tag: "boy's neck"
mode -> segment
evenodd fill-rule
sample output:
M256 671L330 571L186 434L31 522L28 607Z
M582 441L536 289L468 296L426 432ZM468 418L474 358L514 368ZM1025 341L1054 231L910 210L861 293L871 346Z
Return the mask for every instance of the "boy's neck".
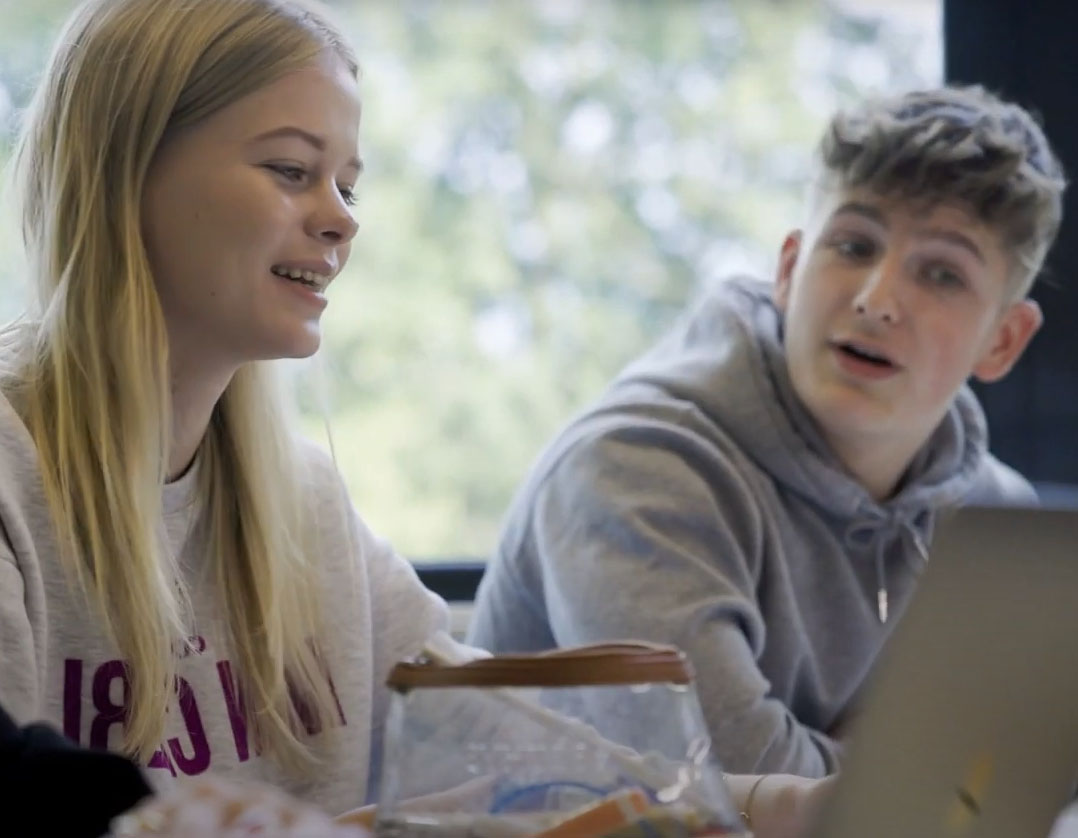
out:
M878 438L855 439L827 439L830 447L854 479L878 502L884 502L896 494L911 463L924 441L906 440L882 440Z

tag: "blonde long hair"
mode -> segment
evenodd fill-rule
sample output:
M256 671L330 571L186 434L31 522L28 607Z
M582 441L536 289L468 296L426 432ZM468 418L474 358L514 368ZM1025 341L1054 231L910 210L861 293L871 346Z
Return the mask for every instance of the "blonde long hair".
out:
M3 343L20 347L10 392L38 449L45 491L70 571L99 611L129 668L130 694L124 748L144 760L159 746L175 677L175 650L189 633L190 609L186 592L161 537L162 498L170 441L169 357L165 325L141 232L141 199L147 171L162 140L333 49L358 76L356 58L317 6L295 0L90 0L79 7L63 31L32 103L14 160L23 232L36 289L36 307L20 328L7 330ZM252 723L262 748L294 766L315 755L299 737L300 717L290 696L298 692L305 709L327 719L334 701L313 641L319 632L317 595L303 516L304 474L265 366L253 363L238 371L217 407L199 454L209 536L231 642Z

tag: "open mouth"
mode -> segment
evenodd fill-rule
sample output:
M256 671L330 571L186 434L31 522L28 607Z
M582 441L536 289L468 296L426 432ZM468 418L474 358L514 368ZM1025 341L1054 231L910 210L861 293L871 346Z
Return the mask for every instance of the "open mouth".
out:
M859 361L866 362L881 369L893 369L898 366L886 356L880 353L853 342L841 342L836 344L836 348L845 355Z
M305 286L313 290L321 292L329 285L330 277L308 270L291 269L281 266L275 266L270 269L273 274Z

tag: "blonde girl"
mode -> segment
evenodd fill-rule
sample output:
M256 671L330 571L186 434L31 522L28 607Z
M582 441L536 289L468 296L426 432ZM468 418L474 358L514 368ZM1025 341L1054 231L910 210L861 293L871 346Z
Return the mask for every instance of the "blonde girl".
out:
M444 605L421 587L409 565L370 534L354 512L330 459L294 438L273 383L272 359L309 356L317 350L328 288L344 267L357 226L349 208L359 175L357 60L323 11L300 0L89 0L76 10L62 33L26 119L14 166L35 295L33 311L0 337L0 701L19 722L45 718L82 745L120 750L140 760L156 785L206 772L266 779L337 813L366 802L385 709L384 672L444 622Z

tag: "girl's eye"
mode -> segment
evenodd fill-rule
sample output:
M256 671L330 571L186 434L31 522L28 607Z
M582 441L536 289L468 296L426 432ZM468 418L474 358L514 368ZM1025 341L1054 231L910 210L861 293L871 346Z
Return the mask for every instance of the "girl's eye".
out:
M354 206L358 202L353 188L345 186L339 186L338 189L342 199L347 206Z
M298 166L283 164L273 164L267 167L277 174L291 183L301 183L306 177L306 170Z

